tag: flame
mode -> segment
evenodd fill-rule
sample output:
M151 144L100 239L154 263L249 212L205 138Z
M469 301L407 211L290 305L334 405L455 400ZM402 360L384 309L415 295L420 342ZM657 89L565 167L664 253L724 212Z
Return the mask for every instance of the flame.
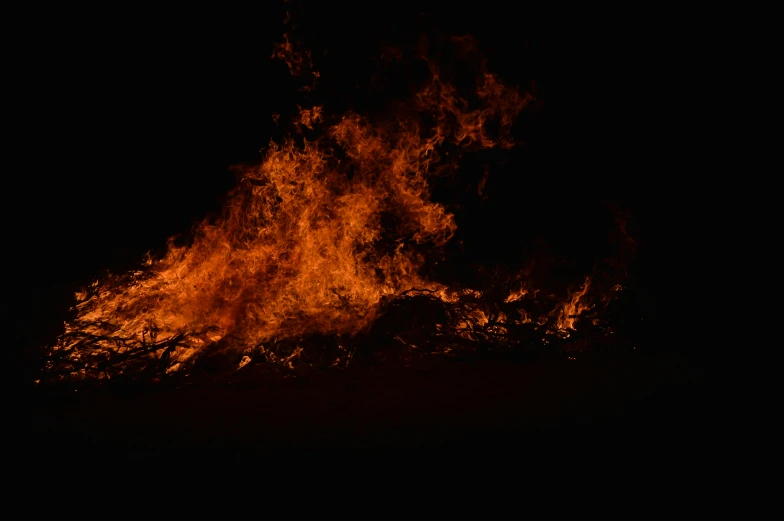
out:
M90 356L125 353L130 350L149 349L149 357L168 357L173 371L212 344L224 340L236 346L259 346L282 339L315 334L355 334L369 326L377 317L381 300L414 289L436 292L446 303L461 298L460 294L419 275L427 252L436 251L452 238L456 229L454 217L439 203L431 201L428 180L448 162L438 149L446 143L468 149L512 146L509 128L528 98L502 85L494 75L484 73L476 87L481 106L471 109L452 86L442 80L437 67L431 66L432 78L416 97L418 115L427 114L435 124L425 127L422 117L377 124L350 112L322 128L323 137L313 142L296 135L269 147L260 165L243 169L220 219L200 223L190 245L178 245L172 240L164 257L146 262L145 268L123 277L110 277L77 294L77 319L66 325L66 333L55 348L69 353L75 361L84 354L78 349L88 335L95 346ZM326 121L321 106L301 108L296 128L316 129ZM303 63L287 41L275 51L293 67ZM488 321L483 311L475 310L471 315L483 325ZM486 127L491 120L501 124L495 136ZM293 355L280 361L289 366L302 350L299 346ZM473 290L463 290L463 295L479 295Z
M515 302L519 300L528 294L528 290L525 288L521 288L511 292L508 297L505 298L504 303L510 303Z
M315 90L316 81L320 77L320 73L314 69L311 52L309 49L304 49L302 44L297 40L292 41L292 33L296 26L292 22L291 12L287 10L285 14L283 25L289 27L289 30L282 35L283 41L274 44L271 58L283 61L288 68L292 77L298 77L310 81L299 89L306 92Z
M428 279L422 270L429 258L437 257L456 232L455 217L442 204L431 200L431 179L455 167L460 152L515 146L510 127L532 97L506 86L481 64L472 105L445 78L437 65L428 61L431 77L412 100L410 109L392 121L374 121L352 112L330 117L320 105L300 107L290 136L280 142L271 142L258 165L242 167L221 216L198 224L188 245L170 239L167 252L159 259L147 257L139 270L97 281L76 295L75 315L52 350L72 377L104 376L110 359L124 362L123 371L133 372L132 363L151 364L166 374L181 371L212 348L236 351L235 369L242 369L258 357L292 368L313 348L305 338L319 335L352 336L369 329L390 302L411 295L425 296L451 308L446 321L432 324L437 334L446 338L450 331L471 342L511 342L520 331L544 330L566 337L575 329L577 317L592 308L591 276L554 307L556 295L542 295L528 279L528 268L509 277L498 291L448 286ZM317 76L308 52L301 52L286 35L273 54L284 61L293 75ZM331 364L348 363L355 351L337 343L340 354ZM486 168L476 191L483 198L489 172ZM411 341L402 333L392 337L412 348L420 341ZM444 346L444 354L457 349L459 343ZM287 341L287 351L274 348Z
M592 305L587 302L586 296L588 292L591 281L591 277L587 276L583 284L576 290L570 294L570 298L555 310L556 316L556 324L557 328L563 331L575 329L575 322L580 315L587 310L591 309Z

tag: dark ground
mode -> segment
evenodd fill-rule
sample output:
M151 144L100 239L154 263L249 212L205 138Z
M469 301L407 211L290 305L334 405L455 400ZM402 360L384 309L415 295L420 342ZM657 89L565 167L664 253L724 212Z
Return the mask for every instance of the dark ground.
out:
M168 457L273 458L283 449L343 449L397 447L476 451L545 452L600 452L632 458L661 453L706 454L720 437L717 412L730 410L731 404L719 402L708 373L679 354L635 354L621 358L589 358L577 361L515 362L496 360L435 362L419 369L365 368L291 378L269 375L264 378L235 377L178 388L148 388L41 392L33 399L31 453L41 454L60 449L99 459L165 461Z

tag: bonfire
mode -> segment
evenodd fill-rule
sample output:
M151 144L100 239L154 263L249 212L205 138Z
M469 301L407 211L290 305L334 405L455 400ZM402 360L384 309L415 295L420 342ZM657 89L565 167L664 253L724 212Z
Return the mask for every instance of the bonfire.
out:
M489 71L479 58L471 90L464 92L453 84L448 71L423 53L417 58L427 65L429 77L395 116L373 120L357 113L327 114L321 105L302 106L285 139L270 143L257 165L242 167L220 216L200 222L186 243L171 240L165 255L146 258L134 272L104 276L77 294L73 318L47 354L45 376L48 380L69 379L159 378L195 373L219 357L226 371L244 371L263 363L291 370L318 367L347 367L367 352L387 352L402 356L450 356L480 351L526 352L545 349L572 353L613 334L609 307L623 290L624 281L612 264L599 262L578 280L539 285L534 262L519 267L489 266L487 281L481 288L438 279L434 267L450 261L445 248L454 239L457 226L453 212L432 196L432 184L460 172L464 159L483 150L508 150L518 146L511 128L535 98ZM319 76L309 58L286 38L274 49L274 57L286 61L292 74L305 78L303 90L317 89ZM467 38L452 40L463 56L475 54ZM493 166L488 164L476 189L480 195Z

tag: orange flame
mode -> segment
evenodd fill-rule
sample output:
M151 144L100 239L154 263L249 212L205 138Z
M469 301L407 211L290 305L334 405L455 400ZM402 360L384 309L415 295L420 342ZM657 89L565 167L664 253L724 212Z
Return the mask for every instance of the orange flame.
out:
M261 346L282 338L295 338L310 334L355 334L368 326L377 318L380 301L414 288L438 292L445 301L459 297L442 286L424 279L419 272L424 260L420 244L436 250L452 238L456 228L454 218L441 204L431 201L428 180L445 162L437 149L447 141L466 149L513 145L508 129L529 98L502 85L494 75L484 74L478 86L480 108L470 109L454 88L441 80L434 66L432 80L416 97L417 110L434 116L435 125L426 129L420 120L402 119L391 125L377 125L351 112L326 127L319 141L289 139L271 144L260 165L244 169L220 219L198 225L192 243L182 247L171 241L166 255L124 278L114 277L94 284L90 291L78 294L77 319L69 324L57 348L85 357L69 332L82 331L98 339L93 356L105 352L122 353L130 342L162 346L149 356L161 356L165 339L177 339L168 353L174 371L209 344L228 337L235 346ZM298 124L312 130L325 120L320 106L301 109ZM296 67L288 42L276 51ZM501 131L492 136L485 125L492 120L499 122ZM476 310L473 314L484 323L484 311ZM301 348L281 363L290 364ZM391 214L390 225L381 218Z
M147 258L142 268L123 276L109 276L77 294L76 319L69 323L54 348L85 376L100 374L102 359L140 353L156 361L166 361L165 372L179 372L213 345L236 350L236 368L246 367L259 352L269 361L292 368L309 348L304 341L308 335L354 335L372 326L388 301L414 293L458 309L447 318L461 340L488 341L538 328L565 339L574 329L579 316L601 301L589 298L591 276L556 306L556 295L540 296L526 269L506 278L504 283L488 290L449 287L428 279L421 268L456 234L455 217L441 204L431 200L431 180L456 165L455 151L513 147L512 123L533 97L505 86L482 65L475 90L478 106L473 106L446 80L436 64L428 61L431 78L412 100L412 109L393 122L377 122L349 111L336 119L317 106L301 107L293 122L294 135L268 147L259 165L238 169L239 178L220 217L197 225L190 244L178 245L171 239L166 254L160 259ZM309 57L285 36L272 55L284 61L293 75L319 78ZM475 190L484 198L489 173L486 169ZM274 343L287 340L291 349L276 351ZM342 359L351 360L353 353L340 345ZM395 339L414 349L416 344L396 334ZM432 325L439 334L449 328L440 322ZM468 53L471 40L458 40ZM605 287L599 276L592 286ZM457 341L443 352L460 348Z
M555 310L556 316L556 326L561 330L575 330L574 323L580 315L592 307L586 300L586 295L588 292L591 281L591 277L586 277L582 286L577 290L570 294L570 298Z

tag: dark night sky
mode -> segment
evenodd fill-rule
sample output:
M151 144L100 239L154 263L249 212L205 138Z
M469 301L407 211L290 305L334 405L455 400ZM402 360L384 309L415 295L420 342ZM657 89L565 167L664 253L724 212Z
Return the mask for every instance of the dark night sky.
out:
M133 267L146 251L162 248L167 237L187 230L193 222L218 209L233 180L229 165L260 160L259 149L276 136L270 113L290 114L303 99L282 63L270 59L273 42L279 41L284 28L282 5L244 10L226 8L174 11L112 9L97 17L94 12L63 11L42 22L40 53L31 71L38 101L32 172L23 175L26 189L18 210L26 267L37 275L25 283L18 303L6 310L18 322L17 343L36 344L50 325L60 323L74 285L88 282L103 269L121 270ZM332 110L364 104L363 93L379 43L439 29L445 34L474 34L487 58L490 70L522 86L534 79L544 105L528 130L528 149L517 159L523 186L515 189L512 180L496 187L498 218L507 223L565 230L563 234L577 239L591 220L587 215L602 197L624 197L637 213L642 227L652 218L645 187L655 170L645 123L654 109L646 100L657 71L653 54L633 16L620 26L602 13L546 12L482 1L482 11L452 12L433 2L395 3L393 12L380 14L378 8L310 7L300 15L299 34L307 38L326 89L313 96Z

